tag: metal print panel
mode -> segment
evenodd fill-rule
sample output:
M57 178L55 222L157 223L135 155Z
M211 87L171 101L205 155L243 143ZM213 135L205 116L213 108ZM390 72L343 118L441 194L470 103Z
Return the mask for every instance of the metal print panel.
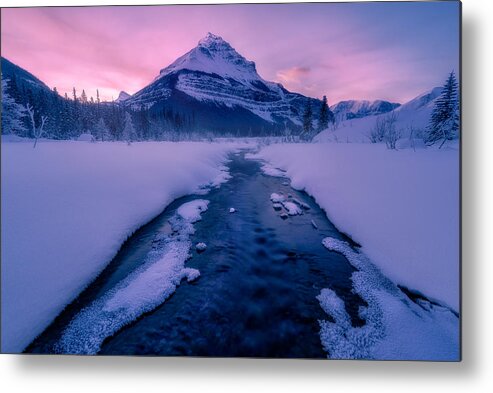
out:
M460 361L460 2L439 2L394 2L131 6L97 7L9 8L1 9L2 78L1 149L1 345L2 353L292 358Z

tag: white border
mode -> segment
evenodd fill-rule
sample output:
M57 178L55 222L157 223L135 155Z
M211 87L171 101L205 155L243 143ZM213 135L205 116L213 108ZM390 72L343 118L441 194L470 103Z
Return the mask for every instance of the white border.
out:
M493 317L492 294L493 262L490 251L493 195L492 175L493 167L493 130L491 126L492 107L493 33L493 0L463 0L463 249L463 362L453 364L437 363L383 362L337 362L285 360L150 358L97 358L0 355L0 385L4 392L122 392L220 392L251 393L264 392L330 392L372 391L396 393L437 391L458 392L493 391L492 358ZM0 0L0 6L123 4L163 4L167 1L151 0L144 1L128 0L103 1L59 0L31 1L17 0ZM168 3L200 3L201 1L168 1ZM235 2L216 0L216 3Z

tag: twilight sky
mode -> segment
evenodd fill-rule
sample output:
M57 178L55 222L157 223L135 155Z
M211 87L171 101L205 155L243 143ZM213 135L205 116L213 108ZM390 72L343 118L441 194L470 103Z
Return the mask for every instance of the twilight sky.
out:
M209 31L222 37L247 59L255 61L259 73L264 79L281 82L287 89L315 97L327 96L330 104L346 99L381 99L404 102L428 89L442 84L450 70L459 71L459 4L455 2L417 2L413 3L367 3L179 6L95 7L1 9L1 55L26 69L52 87L56 86L60 93L71 92L73 86L93 97L97 87L103 99L110 100L117 97L121 89L133 94L152 81L161 69L192 48Z

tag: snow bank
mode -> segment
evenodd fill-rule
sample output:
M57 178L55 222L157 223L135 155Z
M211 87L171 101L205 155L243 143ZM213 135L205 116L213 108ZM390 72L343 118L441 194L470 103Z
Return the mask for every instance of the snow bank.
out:
M65 330L62 336L55 346L55 352L66 354L96 354L104 340L109 337L144 313L152 310L161 304L173 293L184 277L191 282L201 275L198 270L184 267L185 262L188 258L191 245L190 237L194 232L193 223L201 219L201 214L206 211L209 201L203 200L196 200L184 204L180 207L170 221L173 231L171 235L159 234L155 240L155 246L148 256L146 261L142 267L123 280L112 290L76 315Z
M88 133L83 133L85 134L81 134L77 139L78 141L85 142L95 142L95 139L92 135Z
M185 221L193 223L200 220L202 212L206 211L208 207L209 201L205 200L197 200L181 205L177 210L177 214Z
M383 145L363 144L307 144L273 145L263 148L258 156L270 161L272 165L285 169L294 188L306 190L327 213L328 218L341 230L363 246L363 250L391 279L412 289L422 291L426 296L438 299L457 310L459 303L459 153L457 149L436 150L436 149L389 151Z
M136 229L160 213L165 206L178 197L195 192L200 186L215 185L227 178L222 168L228 152L235 147L231 144L184 143L135 143L130 146L120 143L42 142L34 150L31 143L7 143L3 142L1 147L2 157L2 218L2 352L20 352L47 327L60 311L84 289L115 255L122 244Z
M320 335L322 343L329 357L336 359L420 360L451 361L459 361L459 318L447 308L422 300L417 303L411 301L391 282L362 254L355 251L345 242L329 237L322 241L327 249L341 253L358 270L352 275L353 289L369 306L359 308L359 316L366 324L360 327L353 327L343 301L330 289L323 289L317 298L325 312L332 317L334 322L320 321Z

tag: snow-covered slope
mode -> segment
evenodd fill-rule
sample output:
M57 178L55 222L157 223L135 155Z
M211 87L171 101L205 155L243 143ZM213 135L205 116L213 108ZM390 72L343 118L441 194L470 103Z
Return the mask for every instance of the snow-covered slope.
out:
M32 74L3 57L1 57L1 70L2 78L6 78L10 80L15 79L16 84L18 88L23 88L30 90L41 90L45 91L50 92L51 90L47 85Z
M441 94L442 87L436 87L431 90L424 93L416 97L410 101L396 108L392 111L378 115L368 116L361 118L354 118L339 122L335 130L331 128L322 132L314 138L318 141L345 142L369 142L368 135L378 119L384 118L390 114L395 114L397 119L396 124L397 128L400 129L402 138L408 138L411 126L418 132L427 126L436 98Z
M150 84L135 94L124 103L139 108L143 105L158 113L163 107L187 115L193 115L202 128L217 130L253 130L256 135L271 129L283 129L286 124L295 128L301 126L301 117L306 104L310 101L317 115L321 101L298 94L287 91L282 85L264 80L258 75L255 63L244 58L228 43L218 36L208 33L206 37L199 41L198 45L160 72L159 76Z
M9 143L2 139L1 148L1 183L2 189L1 214L1 277L2 319L1 340L3 352L20 352L52 322L55 317L87 286L114 256L124 241L139 227L157 215L168 204L176 198L196 191L200 185L216 184L227 179L222 163L234 146L229 144L141 142L128 146L124 143L50 142L42 141L35 150L30 143Z
M348 100L346 101L342 101L330 107L331 110L338 121L343 121L349 119L360 118L390 112L401 105L398 103L394 103L382 100L369 101L365 100Z
M262 80L257 73L255 63L247 60L232 48L231 45L218 36L208 32L207 36L200 40L197 46L179 58L169 66L163 69L158 77L165 76L173 72L177 72L181 70L198 71L210 74L214 74L244 82L248 82Z
M442 87L436 87L431 90L424 93L416 97L410 101L404 104L396 110L399 112L409 112L423 110L427 109L430 110L433 108L433 103L436 98L440 95L442 91Z

